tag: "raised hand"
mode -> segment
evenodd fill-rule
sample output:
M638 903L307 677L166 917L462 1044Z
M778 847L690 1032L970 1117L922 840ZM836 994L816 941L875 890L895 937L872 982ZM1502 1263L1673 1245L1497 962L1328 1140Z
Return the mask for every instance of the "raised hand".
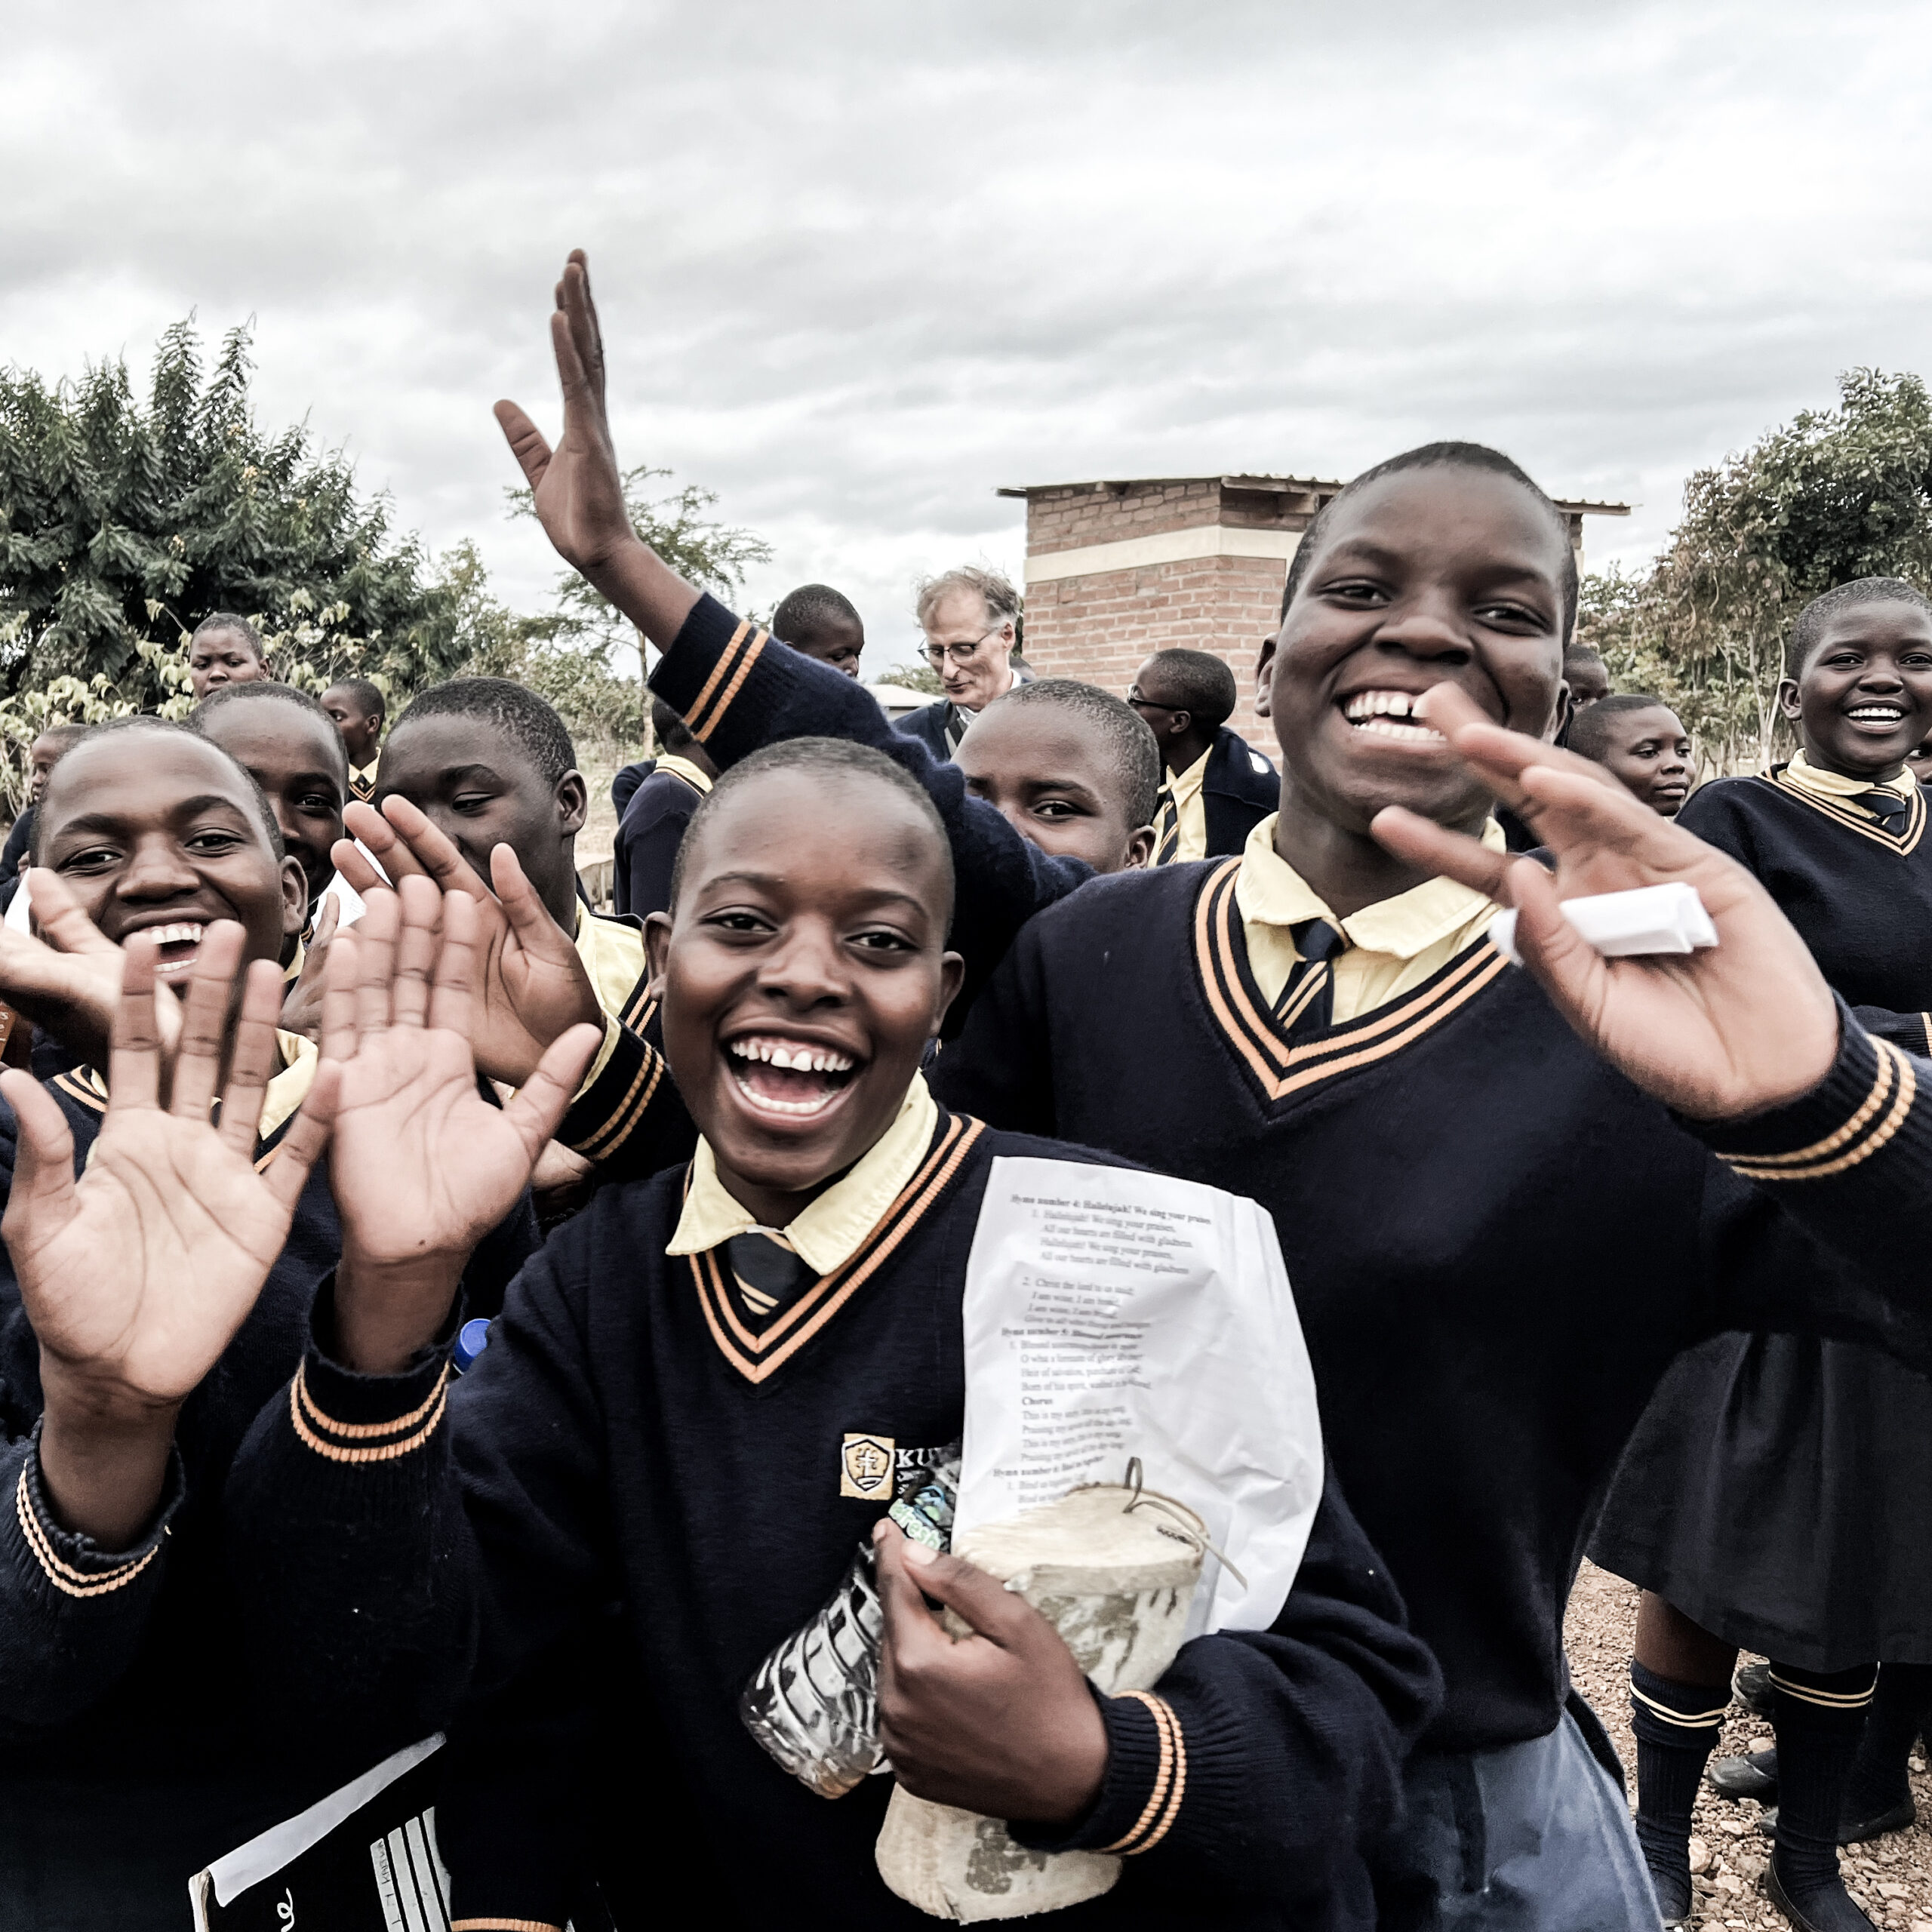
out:
M344 815L352 832L374 854L391 881L418 876L432 881L443 894L466 897L476 907L475 965L471 1041L478 1068L491 1080L519 1088L529 1078L551 1045L574 1024L603 1024L596 991L570 937L558 925L525 876L512 848L499 844L491 854L493 894L452 842L414 804L392 795L379 812L367 804L351 804ZM352 839L333 849L337 869L365 900L386 885L383 878Z
M654 641L668 647L700 594L660 561L638 538L629 520L607 414L603 342L583 250L572 251L557 287L550 329L565 405L564 435L553 450L528 414L513 401L499 401L494 412L532 491L535 513L560 555L592 582Z
M300 971L285 996L280 1023L283 1030L313 1040L319 1038L328 955L338 925L342 901L331 893L323 899L304 952Z
M1454 878L1517 908L1515 944L1526 965L1577 1033L1635 1082L1693 1118L1738 1119L1795 1100L1825 1077L1838 1051L1837 1019L1832 998L1807 949L1760 884L1734 861L1642 804L1584 759L1491 724L1461 691L1443 684L1426 694L1423 715L1503 801L1528 821L1558 861L1554 878L1537 861L1497 852L1399 808L1381 811L1371 828L1383 845L1419 867ZM1580 937L1558 910L1562 900L1678 881L1695 887L1718 932L1719 945L1690 954L1605 959Z
M1106 1728L1080 1668L1059 1635L1036 1609L980 1569L906 1539L894 1524L882 1520L873 1531L877 1578L884 1622L878 1690L881 1742L900 1783L916 1796L1001 1819L1048 1823L1070 1822L1091 1804L1105 1774L1109 1750ZM925 1604L929 1596L954 1611L977 1634L955 1641Z
M125 948L113 1025L109 1106L85 1175L74 1177L72 1138L59 1105L29 1073L0 1072L0 1089L19 1122L18 1156L1 1229L40 1349L45 1415L40 1460L51 1502L65 1523L115 1549L137 1532L158 1502L178 1408L213 1367L253 1306L285 1241L297 1200L327 1139L334 1081L321 1077L263 1170L254 1158L265 1088L281 1066L275 1037L281 981L272 961L248 968L217 1125L210 1118L229 1032L228 1015L245 935L238 924L224 921L208 927L190 982L169 1101L163 1106L152 942L137 934Z
M363 919L334 943L325 998L323 1063L340 1070L331 1173L344 1241L335 1285L336 1340L342 1360L365 1373L395 1373L441 1328L472 1248L512 1208L565 1111L601 1036L595 1026L571 1026L557 1039L505 1107L493 1107L478 1093L469 1037L481 917L478 901L463 892L441 894L428 878L405 874L395 890L371 888Z
M106 1068L114 1023L122 995L124 961L122 949L96 928L57 872L35 867L21 887L29 893L38 937L0 924L0 996L92 1066ZM171 1064L181 1031L181 1006L171 988L157 984L152 990L153 1023L164 1062Z

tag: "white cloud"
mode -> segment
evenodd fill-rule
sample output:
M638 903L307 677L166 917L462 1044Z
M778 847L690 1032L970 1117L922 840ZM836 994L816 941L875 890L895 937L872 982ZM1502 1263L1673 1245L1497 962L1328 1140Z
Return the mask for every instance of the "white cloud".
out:
M1547 5L1271 5L828 0L808 9L763 5L140 6L112 1L13 23L0 89L0 355L53 375L124 349L139 368L160 328L194 307L211 333L254 315L264 414L309 417L435 545L477 536L506 593L534 605L554 573L538 535L501 518L511 470L488 406L507 392L555 420L543 312L565 249L589 247L604 308L621 448L720 491L720 514L768 535L778 554L752 589L761 605L808 577L839 583L860 601L882 665L909 643L909 581L968 555L1017 566L1020 508L991 494L1000 483L1252 469L1344 475L1418 439L1466 435L1506 446L1555 491L1635 500L1629 523L1592 528L1592 558L1645 554L1667 533L1685 472L1831 393L1841 367L1924 362L1929 134L1909 85L1932 47L1923 8Z

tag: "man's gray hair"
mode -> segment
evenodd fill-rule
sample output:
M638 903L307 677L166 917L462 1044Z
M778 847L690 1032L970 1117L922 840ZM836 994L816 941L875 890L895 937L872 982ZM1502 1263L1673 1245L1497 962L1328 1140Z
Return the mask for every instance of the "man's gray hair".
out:
M1010 620L1017 623L1023 607L1021 595L1009 580L996 572L967 565L921 580L916 588L916 615L921 628L929 629L939 604L955 592L968 591L982 598L988 615L989 629Z

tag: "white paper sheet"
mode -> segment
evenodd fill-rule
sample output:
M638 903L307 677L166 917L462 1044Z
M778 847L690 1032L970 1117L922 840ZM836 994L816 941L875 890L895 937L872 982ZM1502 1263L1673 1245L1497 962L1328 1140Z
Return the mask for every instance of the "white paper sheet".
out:
M1687 884L1678 883L1604 894L1582 896L1561 902L1562 915L1594 949L1607 958L1681 954L1718 946L1718 935L1698 892ZM1499 912L1487 928L1487 937L1514 964L1521 963L1514 942L1517 914L1512 908Z
M1209 1556L1189 1632L1267 1628L1279 1614L1300 1564L1323 1485L1323 1459L1314 1380L1272 1220L1255 1202L1188 1181L1131 1171L1049 1159L998 1158L992 1165L969 1260L964 1307L967 1401L955 1534L1057 1500L1081 1483L1121 1481L1130 1456L1141 1458L1146 1485L1196 1510L1245 1583Z

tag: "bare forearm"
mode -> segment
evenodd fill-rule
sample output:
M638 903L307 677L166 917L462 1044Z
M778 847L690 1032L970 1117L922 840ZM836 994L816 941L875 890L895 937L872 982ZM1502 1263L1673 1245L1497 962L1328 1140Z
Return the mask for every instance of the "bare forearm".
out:
M43 1360L42 1377L46 1400L40 1444L40 1467L48 1497L63 1529L90 1537L105 1550L125 1549L137 1541L161 1505L178 1411L172 1404L131 1413L105 1404L71 1385L59 1367Z
M335 1358L361 1374L389 1376L401 1374L420 1351L430 1346L443 1331L457 1297L468 1254L438 1254L401 1265L374 1263L346 1249L336 1271L334 1297Z
M661 649L669 648L700 597L700 592L681 578L641 540L620 546L608 558L583 572L595 588L611 601L634 626Z

